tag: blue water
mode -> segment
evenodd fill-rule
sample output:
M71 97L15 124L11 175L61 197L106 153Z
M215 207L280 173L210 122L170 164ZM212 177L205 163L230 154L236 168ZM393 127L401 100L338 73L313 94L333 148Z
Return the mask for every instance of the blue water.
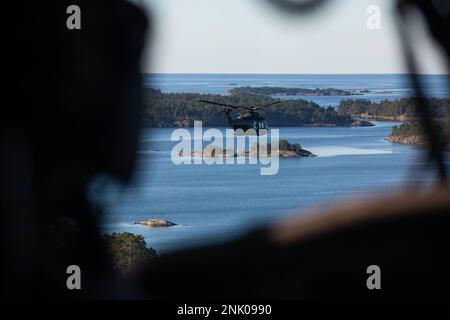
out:
M108 186L102 191L103 201L106 205L107 218L105 231L126 231L144 235L149 244L160 252L165 252L185 246L207 244L233 237L259 223L279 218L296 208L303 210L337 199L362 195L372 190L394 189L410 180L408 172L419 157L419 151L407 146L390 144L384 140L394 123L377 123L376 127L352 128L281 128L281 137L291 142L296 142L319 156L315 158L281 159L279 173L273 176L261 176L259 165L175 165L171 162L170 150L176 143L169 140L173 129L145 129L142 136L135 182L124 188L113 184ZM131 225L130 222L150 218L166 219L187 226L160 229Z
M341 99L368 99L378 103L386 98L390 100L412 96L413 92L407 76L403 74L355 75L287 75L265 74L144 74L144 86L162 90L164 92L186 92L224 94L232 88L244 86L252 86L259 87L264 86L293 87L313 89L318 88L335 88L344 90L365 89L371 91L365 95L342 96L296 97L278 97L282 99L304 99L313 101L322 106L337 106ZM425 91L428 96L450 98L447 75L421 75L421 81Z
M271 176L261 176L259 165L173 165L169 152L176 143L170 140L172 128L144 129L141 136L135 178L129 186L123 186L104 178L98 178L92 185L91 192L93 199L105 209L104 232L125 231L143 235L150 246L163 253L186 247L210 244L234 238L246 230L293 213L302 214L310 208L337 200L359 197L375 191L397 190L399 186L418 178L410 173L420 171L421 151L410 146L393 144L383 140L390 134L394 122L374 122L377 126L356 128L314 128L290 127L280 128L280 137L292 143L298 143L319 156L314 158L280 159L280 168L278 174ZM407 91L404 76L359 75L354 76L212 75L158 75L152 78L152 85L168 91L225 93L234 82L240 85L275 85L307 87L363 88ZM167 219L183 226L167 228L150 228L130 223L150 218ZM439 79L431 75L428 87L439 93L446 94L435 86Z

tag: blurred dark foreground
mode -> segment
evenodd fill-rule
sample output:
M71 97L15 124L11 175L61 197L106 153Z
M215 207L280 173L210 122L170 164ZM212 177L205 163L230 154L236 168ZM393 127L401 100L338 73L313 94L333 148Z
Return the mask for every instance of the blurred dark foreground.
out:
M86 200L86 185L95 174L104 173L117 177L126 183L132 174L140 125L141 93L139 61L149 23L141 11L127 2L116 0L100 1L76 1L82 9L83 22L81 30L69 30L66 26L66 8L72 4L66 1L51 1L32 5L33 16L39 19L32 30L32 68L26 79L32 99L31 104L21 107L24 111L3 125L1 135L2 214L1 218L2 298L73 299L348 299L449 298L450 294L450 232L450 187L444 180L432 187L408 187L394 195L386 195L323 209L304 218L294 218L253 232L235 241L221 245L186 251L162 257L138 275L126 281L113 270L111 259L100 236L99 225L101 213ZM82 290L68 290L66 268L71 265L81 266L82 274ZM368 289L368 268L375 265L381 270L381 289Z

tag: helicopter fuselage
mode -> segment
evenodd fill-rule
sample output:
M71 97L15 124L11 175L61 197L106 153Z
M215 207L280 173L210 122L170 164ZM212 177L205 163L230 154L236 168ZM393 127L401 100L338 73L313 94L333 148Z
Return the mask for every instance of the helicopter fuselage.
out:
M231 116L230 111L226 112L226 117L228 126L232 127L234 131L238 130L242 130L248 134L251 134L253 129L256 135L265 134L267 133L268 126L266 121L259 113L255 112L247 112L238 114L234 120Z
M226 123L228 126L232 127L236 135L236 131L241 130L247 135L263 135L267 134L268 125L266 121L257 111L261 108L267 107L284 102L282 101L275 101L265 105L261 107L255 106L240 106L217 102L205 100L199 100L199 102L204 103L210 104L223 107L222 112L224 114ZM231 115L232 110L239 110L237 115L234 119Z

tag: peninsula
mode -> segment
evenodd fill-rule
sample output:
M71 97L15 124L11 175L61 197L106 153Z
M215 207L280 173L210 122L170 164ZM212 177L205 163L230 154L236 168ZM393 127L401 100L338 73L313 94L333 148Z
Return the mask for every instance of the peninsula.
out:
M411 121L413 122L404 123L399 126L394 126L390 135L386 139L386 140L394 143L414 145L421 145L426 144L425 133L422 127L418 121ZM444 141L447 150L450 150L450 118L445 118L441 119L434 119L434 125L442 134Z
M414 98L401 98L403 99L389 100L384 100L378 103L371 102L370 100L364 99L351 99L341 100L338 109L339 115L343 115L362 118L368 120L391 121L412 121L418 118L415 113L415 103ZM425 100L425 106L429 111L433 118L450 118L450 100L441 98L430 98Z
M362 95L369 92L365 89L348 90L344 90L332 88L317 88L313 89L303 88L270 87L271 86L257 87L246 86L244 87L234 88L228 91L228 95L234 95L251 94L271 96L341 96Z

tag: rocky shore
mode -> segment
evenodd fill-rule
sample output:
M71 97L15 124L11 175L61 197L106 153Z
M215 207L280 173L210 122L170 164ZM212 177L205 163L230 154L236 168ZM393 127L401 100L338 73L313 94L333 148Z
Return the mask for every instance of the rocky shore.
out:
M386 139L387 141L395 143L403 144L416 145L420 145L424 143L423 138L422 136L412 135L414 136L402 136L394 135L390 134Z
M368 121L360 119L354 119L352 123L351 122L351 127L370 127L374 126L374 124Z

